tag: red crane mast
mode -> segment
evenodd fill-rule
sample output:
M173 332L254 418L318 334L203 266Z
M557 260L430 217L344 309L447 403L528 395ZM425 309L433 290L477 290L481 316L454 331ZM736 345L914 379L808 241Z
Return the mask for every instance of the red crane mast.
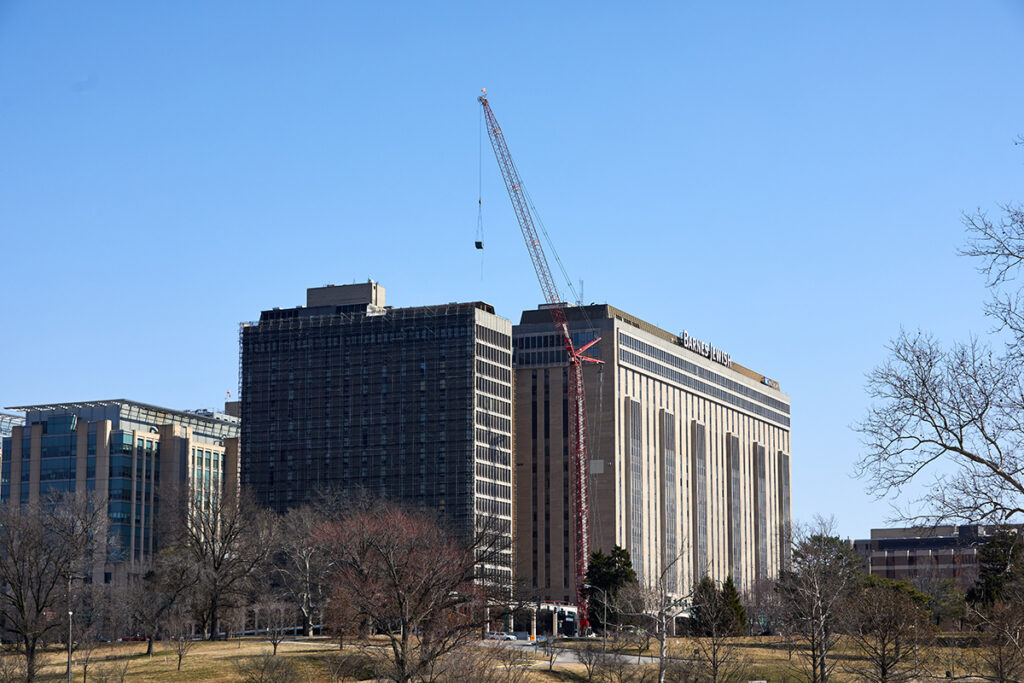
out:
M576 349L568 326L564 302L560 295L552 274L530 210L530 203L500 127L490 106L485 89L479 98L486 121L487 132L516 215L551 317L568 355L569 367L570 447L575 550L574 571L576 586L576 598L581 628L589 628L587 597L584 585L588 565L590 533L589 523L588 470L586 436L587 415L583 379L583 363L603 363L583 354L601 338L595 339Z

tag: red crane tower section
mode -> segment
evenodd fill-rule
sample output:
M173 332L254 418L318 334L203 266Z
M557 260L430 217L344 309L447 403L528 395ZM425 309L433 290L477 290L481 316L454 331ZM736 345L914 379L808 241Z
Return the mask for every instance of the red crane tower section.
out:
M569 331L564 304L554 280L534 223L526 193L500 127L489 104L485 91L478 99L482 105L488 134L511 201L550 314L568 355L569 365L570 447L575 550L574 565L577 603L581 628L588 628L587 594L584 587L590 551L588 472L586 433L587 418L583 378L583 363L603 363L583 354L601 338L596 339L576 349Z

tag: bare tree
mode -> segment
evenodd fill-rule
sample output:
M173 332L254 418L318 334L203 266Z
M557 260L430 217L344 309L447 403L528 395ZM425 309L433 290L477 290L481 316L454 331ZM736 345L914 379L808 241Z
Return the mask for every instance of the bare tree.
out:
M284 658L278 658L269 653L242 659L236 662L236 668L241 679L246 683L297 683L300 679L299 672L293 663Z
M503 679L505 683L521 683L528 680L530 667L533 661L529 652L521 646L507 643L500 643L494 647L496 658L504 674Z
M120 635L128 613L123 604L125 595L120 586L101 584L87 584L79 591L74 612L79 617L79 626L73 636L75 660L82 669L82 683L87 683L89 668L102 645L115 639Z
M166 621L174 610L179 608L192 593L199 579L199 573L192 556L182 545L164 548L153 559L152 568L143 576L142 581L132 582L126 588L126 607L130 615L130 621L138 633L146 637L147 643L146 654L152 655L154 638L163 630Z
M934 629L930 616L924 607L929 598L907 585L867 576L866 584L853 593L842 613L844 631L858 652L860 658L849 661L844 668L860 679L872 683L899 683L916 679L921 675L919 647L929 643Z
M718 683L731 683L738 680L745 666L734 640L740 628L734 606L729 603L726 596L710 577L705 577L693 589L690 623L693 639L689 644L692 650L691 669L700 679Z
M421 683L461 683L466 680L474 683L502 683L504 672L498 662L498 651L494 648L464 645L432 661L420 674Z
M321 615L326 596L326 577L330 570L330 557L317 539L317 529L328 521L326 517L311 506L306 505L289 511L282 519L281 542L274 559L274 575L278 584L282 586L290 601L294 603L302 618L303 633L307 636L312 635L312 624Z
M563 649L558 646L556 637L552 636L546 638L539 643L539 651L544 655L545 659L548 663L548 670L553 671L553 666L559 654Z
M1014 282L1024 261L1024 206L1006 203L995 220L981 210L963 217L969 240L962 253L976 258L993 296L985 312L996 322L995 348L977 338L945 346L930 334L901 332L889 347L889 358L869 375L867 390L874 403L858 427L867 449L856 470L869 481L869 490L882 497L900 493L909 483L930 472L933 476L931 490L900 516L918 521L958 520L1002 522L1024 513L1024 349L1024 293Z
M776 578L762 577L755 582L752 590L747 595L744 605L751 630L754 635L765 635L776 634L782 631L785 612L780 595L776 588Z
M396 505L383 503L350 509L339 522L325 527L321 541L331 552L333 565L331 607L342 604L352 621L350 626L354 631L362 624L371 624L377 632L387 637L394 667L389 675L400 683L419 677L435 660L476 639L485 621L484 614L488 593L486 579L477 574L478 563L486 562L501 547L497 535L485 531L467 543L457 543L433 518L405 511Z
M834 521L819 518L811 528L801 531L796 538L792 554L792 569L781 574L778 584L786 609L788 626L794 638L803 646L808 673L812 683L827 683L836 664L831 655L840 635L842 606L862 575L860 559L848 544L833 534Z
M330 683L340 683L344 680L350 679L355 680L364 680L372 677L376 663L369 650L354 650L347 652L331 652L324 654L321 660L323 664L323 669ZM474 680L468 676L462 680Z
M20 683L26 680L26 672L25 661L23 657L17 654L6 652L0 653L0 683Z
M50 618L51 613L64 614L73 603L72 583L82 577L83 568L93 550L106 544L106 507L93 505L89 499L64 497L49 500L45 503L14 508L7 505L0 506L0 591L0 613L4 627L16 641L26 661L26 681L33 682L36 676L36 656L40 645L53 635L60 632L66 621Z
M96 683L123 683L126 679L131 660L123 647L114 648L114 656L107 659L102 666L97 666L95 670L94 676Z
M248 609L244 606L239 606L229 609L225 616L225 624L229 638L233 632L236 637L240 650L247 623L247 615Z
M195 628L195 621L187 612L180 608L173 610L166 621L165 630L177 658L177 671L181 670L182 661L195 644L194 636Z
M678 570L681 554L664 563L657 577L650 583L633 582L623 587L613 599L617 611L636 620L643 629L643 634L648 634L658 642L658 683L664 683L668 657L668 638L674 634L675 619L686 611L687 597L673 593L670 589L673 584L672 577ZM646 649L646 642L638 653Z
M975 626L982 633L978 656L981 666L992 680L1009 683L1018 683L1024 679L1024 593L1024 587L1017 581L1007 587L1001 599L990 604L980 606L972 615Z
M270 599L257 604L262 615L266 629L266 639L272 646L274 655L277 654L278 646L285 638L288 632L294 625L294 611L292 605L280 600Z
M186 537L184 546L197 570L196 599L202 602L197 611L210 639L219 638L221 611L235 606L248 594L251 583L262 573L269 561L277 540L277 520L273 513L258 506L245 492L237 499L216 498L205 506L187 504L185 529Z
M607 649L591 641L587 641L579 648L575 650L576 659L584 668L586 676L586 681L589 683L594 682L595 674L599 669Z
M610 647L605 648L597 659L597 665L595 671L595 677L603 683L642 683L655 680L660 671L649 665L634 662L632 657L626 654L625 645L620 638L616 638Z

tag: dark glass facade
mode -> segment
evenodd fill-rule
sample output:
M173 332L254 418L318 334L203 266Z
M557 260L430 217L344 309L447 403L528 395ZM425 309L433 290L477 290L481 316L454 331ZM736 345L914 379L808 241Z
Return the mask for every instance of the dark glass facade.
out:
M242 328L242 481L263 504L281 512L310 500L320 491L349 490L443 513L460 535L467 535L486 518L507 531L509 547L505 560L492 569L511 581L512 462L511 457L511 323L495 315L489 305L477 303L398 309L348 304L264 311L258 323Z

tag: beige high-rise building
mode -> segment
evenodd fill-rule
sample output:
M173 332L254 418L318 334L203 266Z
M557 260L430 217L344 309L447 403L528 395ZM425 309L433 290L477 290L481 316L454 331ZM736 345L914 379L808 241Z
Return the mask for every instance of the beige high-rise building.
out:
M588 352L605 364L587 366L584 373L589 426L591 550L609 552L617 545L629 550L638 577L651 583L664 573L671 592L684 596L703 574L722 581L731 574L741 592L752 590L759 577L774 577L787 560L790 519L790 401L774 380L735 363L727 352L685 332L676 336L606 304L566 308L576 347L600 336L601 340ZM575 595L569 466L568 366L564 349L546 309L526 311L513 331L515 379L516 545L517 576L544 599L571 601Z

